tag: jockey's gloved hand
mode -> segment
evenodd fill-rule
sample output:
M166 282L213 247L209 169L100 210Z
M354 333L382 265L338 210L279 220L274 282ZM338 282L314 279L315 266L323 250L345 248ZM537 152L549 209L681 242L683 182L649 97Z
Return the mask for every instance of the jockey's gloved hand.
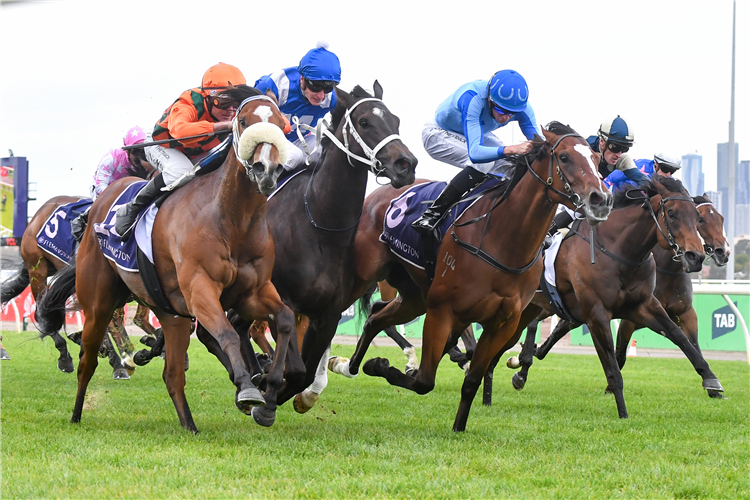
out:
M632 168L630 169L623 170L623 174L630 180L636 183L639 187L643 187L644 185L649 183L649 177L636 168Z

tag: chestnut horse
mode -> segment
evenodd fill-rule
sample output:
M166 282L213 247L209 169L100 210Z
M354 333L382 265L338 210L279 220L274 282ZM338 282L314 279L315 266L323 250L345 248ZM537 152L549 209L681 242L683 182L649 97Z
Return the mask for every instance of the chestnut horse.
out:
M38 301L41 293L47 288L47 279L69 264L60 258L43 250L37 243L37 236L50 216L61 206L80 201L86 198L69 196L56 196L44 203L34 215L25 230L21 244L20 251L23 261L17 273L2 283L1 300L3 304L17 296L29 285L35 301ZM108 337L104 337L104 346L114 372L112 376L116 379L127 379L135 368L132 359L134 349L121 322L114 319L108 328L123 359L114 351ZM72 373L74 369L72 358L68 350L65 338L58 332L53 332L51 336L59 353L57 364L58 369L65 373ZM57 216L55 220L58 225L65 224L70 225L71 221ZM147 308L139 306L137 316L149 313Z
M177 314L167 312L155 305L138 273L122 271L103 255L93 228L95 223L103 221L117 197L133 180L123 179L112 185L94 203L75 265L61 272L40 304L44 325L43 332L53 331L67 295L75 289L84 311L83 356L78 371L78 389L72 422L80 421L87 386L96 368L96 351L113 310L133 296L151 306L161 323L165 340L166 356L163 377L183 428L198 432L184 394L185 381L184 364L190 337L191 317L197 318L201 327L212 335L229 360L231 378L237 389L235 404L243 413L251 413L256 422L269 427L275 419L276 399L282 380L287 349L291 352L286 369L287 382L300 379L304 371L294 337L294 314L283 303L270 280L274 259L274 246L266 218L266 198L275 188L286 154L287 141L281 131L288 123L273 100L249 88L250 97L243 101L234 118L234 147L217 170L198 177L169 196L160 207L153 226L153 254L156 271L166 301ZM244 318L274 319L278 330L277 356L268 378L265 398L252 383L241 353L240 341L224 313L231 307ZM69 269L77 270L71 281Z
M542 137L536 136L531 153L514 159L515 173L504 195L490 193L478 199L454 223L450 237L443 238L438 247L434 280L431 282L425 271L398 258L379 240L390 201L405 191L386 186L375 191L365 200L364 213L357 236L357 286L350 300L356 300L372 282L385 279L400 292L398 297L372 314L366 322L361 341L347 368L351 374L357 373L367 345L386 326L405 323L426 312L422 341L421 364L415 376L409 376L390 366L386 358L370 359L363 367L366 374L386 378L389 383L423 394L434 389L437 366L442 356L469 324L477 321L484 329L461 389L461 401L453 427L453 431L464 431L474 396L488 365L495 355L508 349L517 339L515 332L523 310L532 298L543 269L539 255L558 203L564 203L574 209L580 208L593 223L605 220L611 208L612 196L601 181L595 166L599 159L582 137L569 127L553 121Z
M610 323L612 318L620 318L648 327L666 337L683 351L703 380L703 387L708 390L723 391L722 386L700 353L672 320L654 295L655 267L651 252L657 244L671 253L685 272L700 271L705 256L703 244L696 228L705 224L679 180L655 175L647 193L634 189L616 191L615 209L606 223L600 225L595 232L596 265L590 264L592 246L588 238L590 231L585 222L562 242L554 267L557 290L568 315L579 324L587 324L608 382L607 392L614 393L619 418L628 417L623 394L623 380L616 358ZM519 358L522 370L514 376L513 385L518 389L523 388L535 349L534 335L529 335ZM517 335L544 309L550 312L551 306L543 294L538 293L525 313L526 321L519 324ZM568 331L562 322L537 355L541 360L552 345Z
M350 94L337 88L338 103L332 113L330 129L325 127L321 154L318 163L290 178L286 184L269 198L267 214L275 245L276 259L273 271L273 282L283 300L294 312L308 317L309 321L301 351L306 369L305 381L289 381L279 397L279 404L295 396L294 407L299 412L307 411L325 385L325 380L306 390L319 373L326 374L327 358L323 355L329 348L342 313L353 303L349 299L355 278L354 242L359 221L368 215L361 213L369 172L388 179L397 187L411 184L415 178L416 158L398 136L400 119L390 111L382 100L383 90L377 80L374 84L374 97L357 85ZM276 358L280 356L277 347Z

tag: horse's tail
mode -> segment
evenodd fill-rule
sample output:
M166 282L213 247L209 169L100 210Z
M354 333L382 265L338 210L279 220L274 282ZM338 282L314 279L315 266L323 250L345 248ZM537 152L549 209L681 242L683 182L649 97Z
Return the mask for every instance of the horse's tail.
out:
M27 269L24 263L21 263L16 274L7 279L0 286L0 301L3 305L7 302L16 297L30 284L30 277Z
M76 261L72 260L70 264L57 273L53 279L48 289L42 293L37 303L35 315L37 327L40 332L42 337L56 333L63 327L65 319L67 299L75 293L76 277Z
M372 307L371 299L374 294L378 287L377 283L373 283L367 290L363 296L358 300L357 305L357 315L359 319L366 318L370 315Z

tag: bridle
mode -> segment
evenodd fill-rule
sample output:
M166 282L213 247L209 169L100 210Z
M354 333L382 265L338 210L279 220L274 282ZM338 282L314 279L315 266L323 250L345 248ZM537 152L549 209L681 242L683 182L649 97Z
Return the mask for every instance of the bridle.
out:
M682 195L670 196L661 198L658 209L655 212L650 202L650 198L646 195L644 204L648 209L657 229L668 243L674 254L671 260L680 261L684 255L684 251L677 243L673 235L669 224L665 206L668 201L686 201L691 203L691 206L695 207L694 201L691 197ZM666 231L662 229L658 219L657 212L663 218ZM630 197L630 193L634 191L641 193L643 191L637 190L629 190L626 196Z
M344 123L342 127L343 144L330 129L330 123L324 119L319 121L316 127L300 123L297 117L293 117L293 121L297 127L297 134L306 155L306 164L310 164L310 155L308 151L307 144L300 129L311 131L315 134L316 142L316 149L320 146L323 136L328 137L335 146L347 155L348 162L353 168L352 158L368 166L370 171L378 178L386 169L376 157L379 151L390 142L401 139L398 134L392 134L380 141L374 148L369 148L355 128L351 120L351 113L359 105L366 102L383 102L377 98L364 98L355 102L344 114ZM345 228L328 228L321 226L314 221L309 208L308 196L314 176L319 164L316 164L313 169L304 196L305 211L310 222L317 229L334 232L345 232L357 227L361 218L362 211L354 224ZM362 157L352 152L349 148L349 134L359 144L367 158Z
M297 133L306 154L306 162L309 166L310 156L301 129L314 132L316 139L316 148L318 147L323 137L328 137L336 147L346 154L349 163L353 168L352 158L368 166L370 171L378 177L386 170L376 157L379 151L389 143L400 138L399 134L392 134L380 141L374 148L370 148L364 141L355 128L351 120L351 114L356 107L365 102L383 102L377 98L364 98L354 103L344 114L344 123L342 127L343 145L330 129L330 123L325 120L320 120L315 128L299 122L298 117L293 117L293 122L297 127ZM362 149L366 157L366 159L352 152L349 147L349 134Z
M534 178L545 185L545 195L549 203L556 203L549 199L549 191L551 191L567 200L576 207L575 210L581 208L584 204L580 197L572 188L568 180L565 176L561 169L559 159L557 156L556 149L563 139L570 137L574 137L582 139L584 138L577 134L570 133L560 136L550 150L548 176L546 181L533 170L528 163L528 159L524 156L528 169ZM562 192L553 186L554 179L553 174L553 163L558 176L563 183L564 188L566 192Z
M245 99L238 107L232 120L233 146L236 158L243 166L249 179L253 182L257 184L255 176L252 169L252 164L247 160L240 157L239 152L240 136L238 122L238 118L241 111L246 104L258 100L264 100L269 102L280 112L278 105L273 99L265 95L256 95Z

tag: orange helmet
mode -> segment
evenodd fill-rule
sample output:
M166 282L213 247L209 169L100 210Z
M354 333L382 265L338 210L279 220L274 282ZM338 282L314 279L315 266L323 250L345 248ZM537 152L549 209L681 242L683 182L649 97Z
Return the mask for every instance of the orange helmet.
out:
M246 80L243 74L237 67L224 63L218 63L207 70L203 77L201 86L202 90L208 91L225 89L230 85L237 86L235 85L246 84Z

